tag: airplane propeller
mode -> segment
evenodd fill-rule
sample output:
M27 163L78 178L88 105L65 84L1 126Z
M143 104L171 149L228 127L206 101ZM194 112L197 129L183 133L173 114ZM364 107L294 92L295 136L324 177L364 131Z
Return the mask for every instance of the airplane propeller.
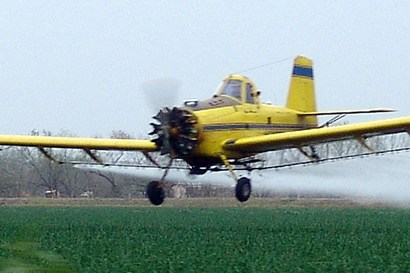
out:
M148 134L155 137L151 140L160 148L161 155L169 154L173 157L184 156L188 155L197 145L198 141L199 132L196 125L198 124L197 118L193 113L186 109L182 109L178 107L173 107L172 109L165 107L158 112L153 118L160 123L150 123L154 130Z
M165 106L173 106L177 104L179 96L181 83L179 80L170 78L157 78L159 79L154 79L146 82L141 85L141 88L146 98L147 102L153 113L154 113Z

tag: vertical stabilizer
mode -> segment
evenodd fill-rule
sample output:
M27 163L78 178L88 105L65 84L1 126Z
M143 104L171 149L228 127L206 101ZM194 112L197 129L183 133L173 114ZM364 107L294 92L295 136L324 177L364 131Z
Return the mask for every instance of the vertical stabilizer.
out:
M309 58L301 56L297 56L294 60L294 64L292 73L291 78L286 107L291 109L303 112L316 112L316 102L314 86L313 69L313 62ZM306 117L305 122L309 125L317 125L317 120L316 116Z

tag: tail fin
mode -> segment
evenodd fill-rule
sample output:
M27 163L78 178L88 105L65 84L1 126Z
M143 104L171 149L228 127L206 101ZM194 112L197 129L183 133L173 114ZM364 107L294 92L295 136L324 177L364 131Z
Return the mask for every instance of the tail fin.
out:
M302 56L298 56L294 59L294 63L288 95L286 107L295 110L303 112L316 112L316 102L314 86L313 69L313 64L312 60ZM317 119L315 116L306 117L305 123L308 125L317 125Z

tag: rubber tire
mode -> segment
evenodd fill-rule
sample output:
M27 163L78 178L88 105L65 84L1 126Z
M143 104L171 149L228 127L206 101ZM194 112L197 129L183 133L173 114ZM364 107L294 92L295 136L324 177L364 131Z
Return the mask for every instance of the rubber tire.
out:
M157 206L162 204L164 202L165 196L165 192L160 182L156 181L151 181L147 186L146 192L149 200L152 204Z
M250 179L249 179L245 177L241 177L237 182L237 184L235 190L236 197L240 202L244 202L248 200L251 194L251 186Z

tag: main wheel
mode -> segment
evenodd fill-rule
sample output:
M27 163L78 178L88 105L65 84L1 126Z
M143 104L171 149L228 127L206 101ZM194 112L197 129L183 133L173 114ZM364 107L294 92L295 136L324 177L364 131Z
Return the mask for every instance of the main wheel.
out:
M160 205L164 202L165 196L165 192L162 183L161 183L157 181L151 181L147 186L147 190L146 190L149 201L154 205Z
M236 189L235 188L236 197L240 202L244 202L248 200L250 196L251 192L251 186L250 179L249 179L245 177L241 177L237 182Z

